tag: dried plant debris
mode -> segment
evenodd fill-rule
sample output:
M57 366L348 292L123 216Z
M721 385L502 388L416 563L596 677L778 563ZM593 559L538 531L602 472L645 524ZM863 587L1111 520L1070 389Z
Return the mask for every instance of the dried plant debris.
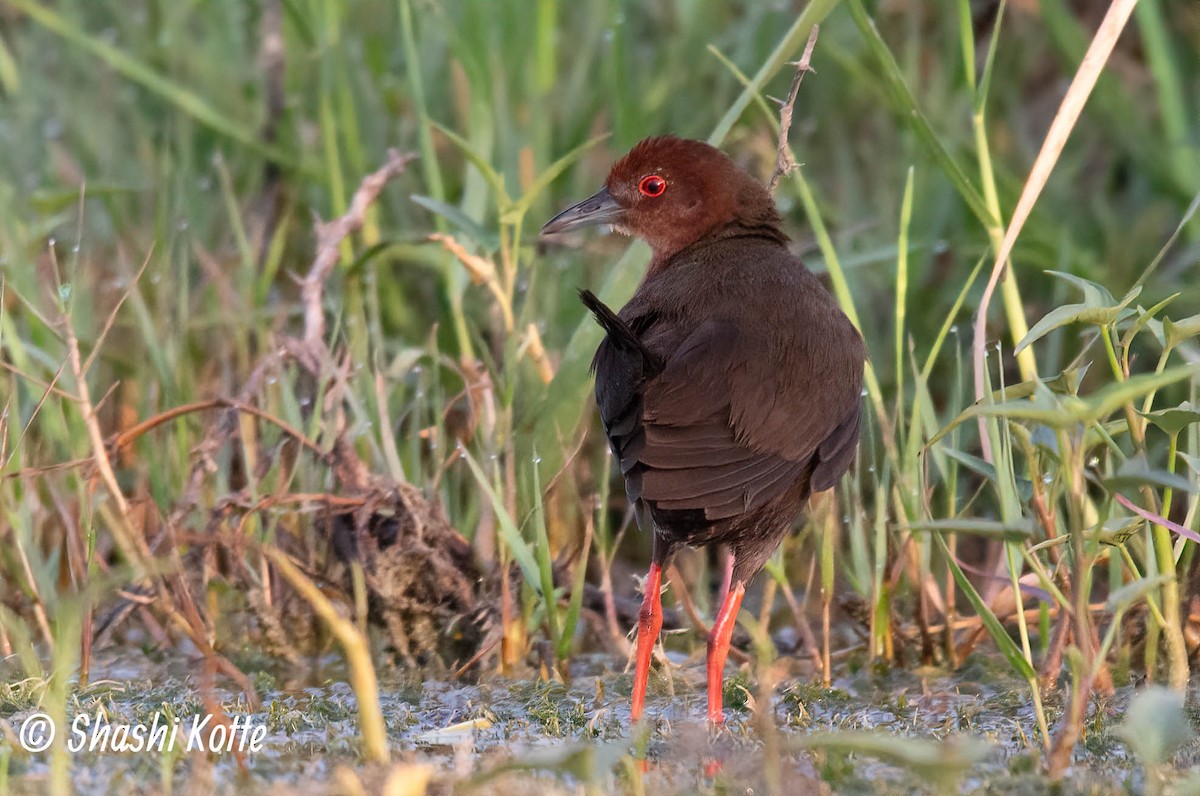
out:
M486 588L469 542L449 525L439 504L426 499L417 489L405 484L397 484L390 494L378 494L359 510L331 515L326 526L342 582L349 593L354 591L353 565L360 565L366 589L369 620L385 629L390 647L405 665L455 670L477 658L491 627L499 628L491 607L494 603L479 594Z

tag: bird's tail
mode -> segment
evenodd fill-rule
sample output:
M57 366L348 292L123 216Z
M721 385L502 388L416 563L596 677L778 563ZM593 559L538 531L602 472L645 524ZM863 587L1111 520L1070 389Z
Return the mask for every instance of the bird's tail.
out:
M598 323L606 332L611 343L620 350L640 353L648 365L655 370L661 367L661 361L643 343L631 327L589 290L581 289L579 295L582 302L594 315Z

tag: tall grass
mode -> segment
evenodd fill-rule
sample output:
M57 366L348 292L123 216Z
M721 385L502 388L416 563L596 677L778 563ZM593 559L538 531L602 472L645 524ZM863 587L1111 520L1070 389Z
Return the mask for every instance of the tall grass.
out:
M914 636L918 658L955 666L987 639L1031 689L1040 749L1057 772L1079 720L1054 727L1041 697L1066 671L1077 711L1090 690L1114 682L1108 661L1132 656L1149 678L1182 689L1188 677L1182 607L1195 554L1200 446L1196 406L1200 293L1183 288L1196 276L1196 100L1188 86L1200 62L1194 10L1144 0L1013 248L997 314L987 324L987 395L972 404L967 326L1036 152L1099 19L1075 16L1061 0L989 10L817 0L797 14L760 3L693 14L686 4L437 2L128 4L7 0L0 43L0 137L9 156L0 162L0 385L0 651L5 671L64 687L80 673L72 654L130 581L159 596L164 639L188 637L232 658L242 643L231 616L272 606L281 571L296 590L312 584L276 553L285 549L319 568L330 557L316 502L289 498L339 491L322 451L344 438L371 473L419 486L502 580L500 667L519 672L543 637L551 643L546 676L565 676L582 643L582 585L589 576L627 595L633 584L612 576L614 560L646 558L649 541L631 534L617 547L624 508L591 425L589 360L600 333L578 308L574 289L588 286L618 304L639 281L645 247L590 239L573 248L540 249L535 230L557 209L596 190L613 158L643 136L666 131L716 141L765 178L775 157L777 97L813 23L823 28L798 104L791 143L803 167L782 181L776 197L804 259L824 276L869 343L868 422L858 466L769 567L773 589L823 621L824 678L831 679L838 593L866 604L864 656L896 661ZM312 260L312 218L344 213L359 179L394 146L421 156L370 211L326 290L327 340L348 356L314 385L294 366L271 371L250 395L261 415L240 418L236 444L198 452L215 414L189 411L117 449L96 440L193 401L238 396L261 359L302 322L294 279ZM206 599L176 605L166 584L196 576ZM205 545L220 545L236 563L211 567ZM1119 619L1144 615L1144 631L1127 632ZM217 588L227 580L246 585L246 599ZM384 757L374 717L369 753ZM65 711L65 689L46 697ZM197 577L182 561L207 561Z

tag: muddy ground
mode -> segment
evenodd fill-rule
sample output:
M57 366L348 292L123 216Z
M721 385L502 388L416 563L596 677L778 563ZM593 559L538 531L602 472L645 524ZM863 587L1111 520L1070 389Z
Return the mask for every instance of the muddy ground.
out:
M224 711L266 728L261 752L248 754L68 752L74 788L81 793L270 793L282 786L294 794L373 792L418 793L424 780L430 793L746 793L1043 792L1050 784L1042 777L1036 724L1026 685L1007 674L1001 660L978 654L958 670L887 671L851 659L831 689L814 685L805 677L783 676L772 693L770 713L752 711L763 698L746 671L727 686L728 728L713 736L704 724L703 661L674 653L670 680L658 674L651 683L649 733L630 734L627 721L631 677L610 656L592 655L573 663L570 684L492 677L475 684L430 680L397 671L381 671L380 692L394 764L388 769L363 765L358 738L355 698L337 658L331 656L306 671L263 668L253 678L263 703L254 711L231 690L217 690ZM161 660L137 651L98 659L91 685L71 693L68 717L103 711L112 723L146 722L166 709L181 717L204 712L192 660ZM1064 793L1126 793L1146 790L1146 773L1121 739L1120 718L1136 689L1124 685L1110 698L1095 700ZM49 781L49 756L20 751L14 735L37 706L42 684L8 680L0 694L0 792L44 793ZM1169 792L1200 792L1200 745L1193 739L1178 752L1165 777ZM1061 714L1061 700L1052 696L1046 705L1051 723ZM1188 711L1188 722L1200 727L1200 712Z

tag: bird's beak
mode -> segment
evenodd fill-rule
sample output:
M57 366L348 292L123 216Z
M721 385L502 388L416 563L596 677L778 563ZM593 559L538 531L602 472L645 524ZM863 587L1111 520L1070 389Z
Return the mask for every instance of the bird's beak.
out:
M624 217L625 211L616 201L605 187L590 197L561 212L544 225L541 231L541 235L552 235L588 226L608 224L620 225Z

